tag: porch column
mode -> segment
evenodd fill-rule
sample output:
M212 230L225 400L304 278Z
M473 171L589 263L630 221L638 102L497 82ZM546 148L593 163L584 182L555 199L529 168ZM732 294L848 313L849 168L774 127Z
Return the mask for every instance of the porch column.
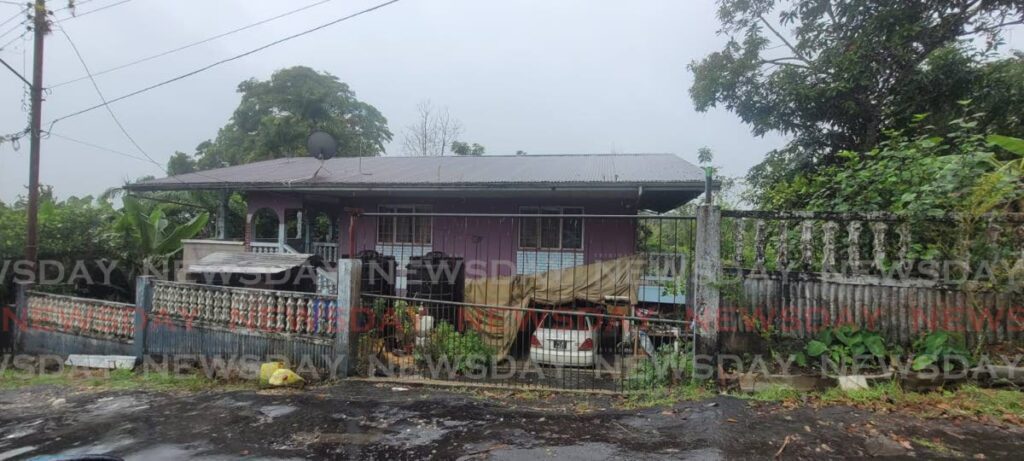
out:
M229 205L228 203L229 199L229 194L227 190L222 190L220 193L220 199L218 207L216 226L216 238L219 240L226 240L226 224Z
M284 252L284 246L286 243L286 234L287 230L286 219L287 214L285 209L281 208L276 210L278 217L278 247L280 252Z
M243 238L245 250L248 252L251 246L253 239L253 229L252 224L253 218L253 214L250 209L246 214L244 226L244 233Z
M696 242L694 266L694 280L695 290L693 303L694 307L695 325L697 334L696 349L697 354L714 357L719 351L719 321L720 295L719 286L722 272L720 242L720 225L721 213L719 207L708 204L697 206L696 221Z

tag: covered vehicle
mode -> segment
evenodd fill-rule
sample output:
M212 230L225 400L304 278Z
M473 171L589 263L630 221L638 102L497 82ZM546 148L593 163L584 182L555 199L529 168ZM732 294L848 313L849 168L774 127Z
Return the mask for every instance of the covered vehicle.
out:
M597 347L600 338L596 319L584 313L566 312L567 313L546 313L531 337L530 360L537 364L557 366L584 367L590 367L596 364Z

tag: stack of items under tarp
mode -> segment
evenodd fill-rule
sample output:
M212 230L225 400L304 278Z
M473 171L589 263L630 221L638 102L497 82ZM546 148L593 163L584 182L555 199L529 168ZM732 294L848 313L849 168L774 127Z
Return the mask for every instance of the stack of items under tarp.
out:
M464 307L463 314L467 326L482 335L485 341L498 351L499 357L507 354L514 341L525 313L522 309L533 305L556 306L581 301L601 305L608 299L628 299L631 305L636 304L638 288L643 271L643 259L635 256L616 259L535 274L469 279L465 280L465 303L473 305L496 306L492 307ZM499 307L509 307L514 309L503 309Z

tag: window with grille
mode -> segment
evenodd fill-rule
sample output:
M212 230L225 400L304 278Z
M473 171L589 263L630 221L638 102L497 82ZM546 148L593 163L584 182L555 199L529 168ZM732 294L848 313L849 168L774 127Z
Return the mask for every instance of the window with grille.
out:
M543 215L536 218L521 218L519 244L520 249L567 250L578 250L583 248L583 219L578 217L560 217L551 215L583 215L583 209L576 207L524 207L520 209L520 214L534 214Z
M432 218L428 216L378 216L377 243L388 244L430 245L432 237ZM432 207L424 205L395 205L378 207L381 213L428 213L432 212Z

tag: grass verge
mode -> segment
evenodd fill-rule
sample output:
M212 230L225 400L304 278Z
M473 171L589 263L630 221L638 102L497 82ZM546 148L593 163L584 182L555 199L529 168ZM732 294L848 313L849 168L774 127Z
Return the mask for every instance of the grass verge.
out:
M211 379L199 373L179 374L155 372L138 373L127 370L77 370L69 369L61 372L45 373L32 373L15 370L4 370L0 375L0 389L8 390L40 386L57 386L84 389L117 390L140 389L167 391L181 391L194 392L215 389L224 390L247 389L256 389L256 382L228 382Z

